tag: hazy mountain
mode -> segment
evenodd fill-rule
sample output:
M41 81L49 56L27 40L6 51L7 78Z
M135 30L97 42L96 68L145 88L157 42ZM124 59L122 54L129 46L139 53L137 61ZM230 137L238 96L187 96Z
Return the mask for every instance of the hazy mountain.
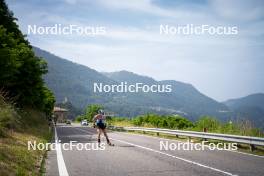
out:
M257 94L252 94L245 97L240 98L236 99L231 99L224 102L225 104L233 109L234 109L238 108L242 106L253 107L258 107L264 110L264 93L255 93Z
M248 95L248 96L236 99L234 99L228 100L224 102L234 113L237 118L245 119L249 119L250 121L254 122L254 125L263 129L264 129L264 94L262 93L258 93L256 94Z
M141 82L149 85L153 84L168 85L172 85L172 92L168 93L150 93L146 94L147 98L152 100L151 108L159 111L163 111L172 113L176 113L190 117L191 119L195 119L200 116L205 115L211 115L216 116L223 119L228 116L227 111L229 111L227 107L223 104L219 103L216 101L206 96L201 93L190 84L187 84L182 82L171 80L157 81L149 77L145 76L138 75L134 73L125 71L119 71L121 72L104 73L105 75L114 80L119 81L126 81L130 83Z
M162 114L180 114L190 118L191 119L196 119L200 116L205 115L212 115L224 119L230 114L226 113L228 109L225 105L214 100L204 95L197 90L192 85L172 80L161 81L157 81L152 78L132 73L133 72L124 71L108 73L101 73L88 67L68 61L68 60L58 57L50 53L34 47L35 54L42 57L47 61L49 71L45 78L45 80L49 88L54 92L58 103L62 102L65 98L77 108L83 108L89 104L97 103L102 104L109 110L120 116L126 116L130 117L145 113L152 112ZM93 84L94 82L106 84L120 84L120 82L127 82L130 84L138 83L138 82L150 85L155 84L168 84L172 85L172 92L164 93L94 93L93 88Z

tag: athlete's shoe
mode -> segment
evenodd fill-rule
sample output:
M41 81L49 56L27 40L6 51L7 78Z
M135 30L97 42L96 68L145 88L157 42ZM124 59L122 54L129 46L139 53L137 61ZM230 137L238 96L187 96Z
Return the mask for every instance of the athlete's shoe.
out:
M109 147L110 146L114 146L115 145L110 142L108 142Z

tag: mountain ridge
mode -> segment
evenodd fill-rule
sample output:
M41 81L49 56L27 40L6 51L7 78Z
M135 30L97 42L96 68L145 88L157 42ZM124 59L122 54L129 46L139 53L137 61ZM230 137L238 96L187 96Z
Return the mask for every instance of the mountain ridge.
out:
M261 106L261 107L264 111L264 93L262 93L258 92L260 93L254 93L243 97L237 98L229 99L223 102L225 104L229 106L234 106L232 107L239 106L247 105L254 106Z
M53 54L35 47L33 47L36 55L42 57L47 61L49 72L44 78L48 86L54 93L58 103L62 102L66 96L68 100L75 106L82 109L90 104L95 104L95 103L104 105L108 110L112 111L119 116L133 117L137 115L148 113L169 114L178 114L186 116L190 119L194 120L204 115L216 116L222 120L226 120L229 115L219 111L229 111L227 106L199 92L193 85L173 80L166 80L158 81L148 76L144 76L123 70L118 72L102 73L83 65L75 63L59 57ZM131 83L141 82L148 85L155 84L172 84L173 92L169 93L97 93L93 92L93 83L98 82L106 84L118 84L123 81Z
M233 112L234 116L238 118L239 119L244 119L249 120L254 123L255 126L260 128L263 129L264 129L264 93L255 93L240 98L232 99L228 100L224 102L223 103L227 105Z

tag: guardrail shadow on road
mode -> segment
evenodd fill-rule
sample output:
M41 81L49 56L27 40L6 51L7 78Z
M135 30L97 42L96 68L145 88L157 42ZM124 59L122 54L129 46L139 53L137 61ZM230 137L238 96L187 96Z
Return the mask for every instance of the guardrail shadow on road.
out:
M68 143L74 141L78 142L79 143L96 143L97 141L97 139L95 138L90 137L92 136L85 136L87 137L83 136L70 136L66 137L60 137L60 143Z
M136 146L128 145L116 145L114 146L125 148L131 148L129 147L133 148Z

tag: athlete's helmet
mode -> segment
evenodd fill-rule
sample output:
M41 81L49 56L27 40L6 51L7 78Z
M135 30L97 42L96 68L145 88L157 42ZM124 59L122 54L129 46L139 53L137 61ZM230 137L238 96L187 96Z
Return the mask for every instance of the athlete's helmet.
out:
M104 114L104 112L101 108L98 112L98 114Z

